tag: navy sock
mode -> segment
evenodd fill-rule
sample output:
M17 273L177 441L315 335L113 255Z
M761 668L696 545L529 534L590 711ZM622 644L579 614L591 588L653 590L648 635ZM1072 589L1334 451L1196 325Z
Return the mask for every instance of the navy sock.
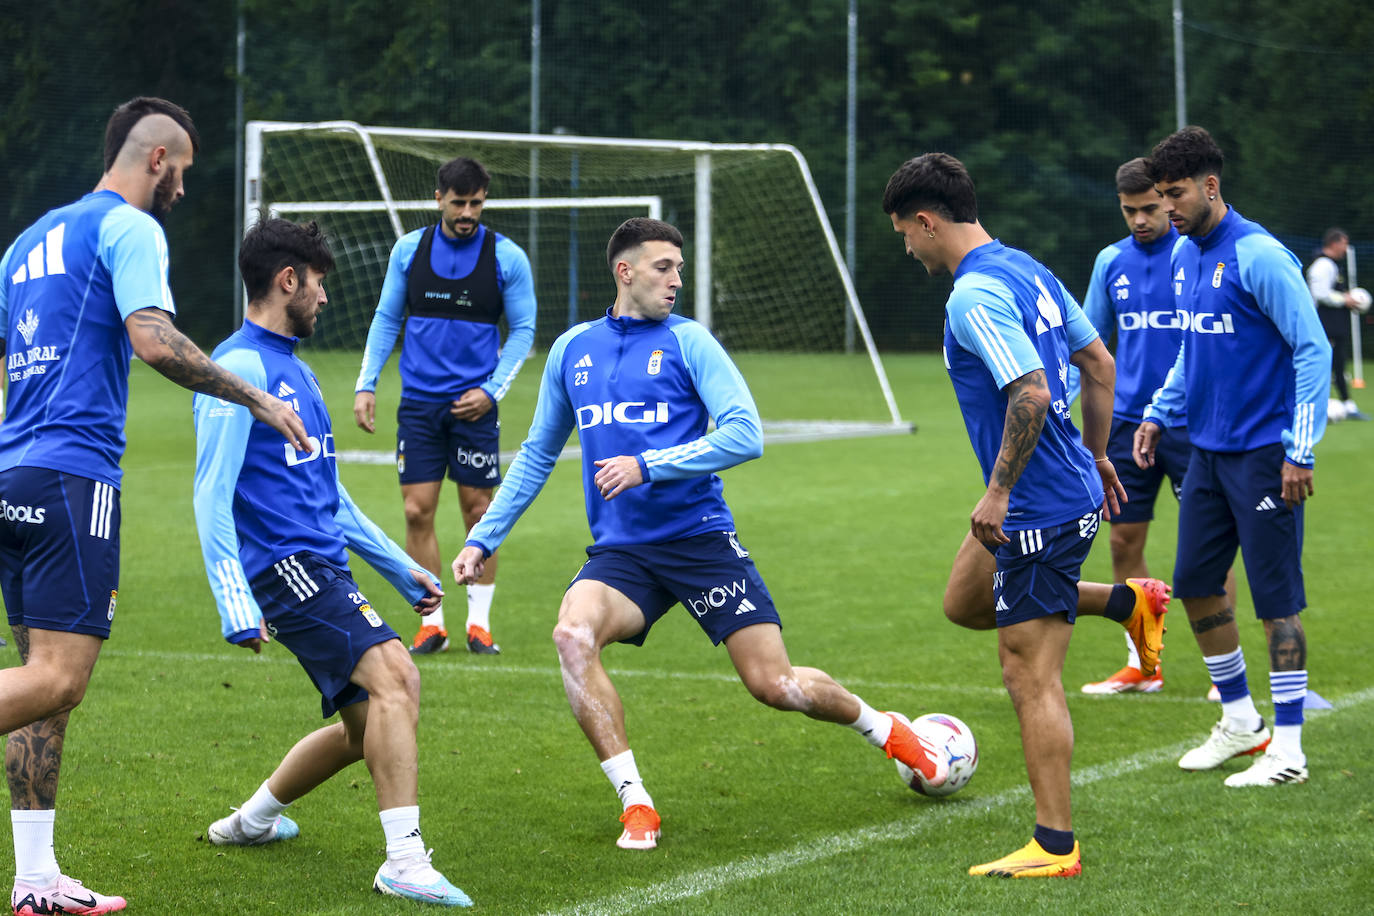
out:
M1123 624L1128 620L1133 612L1136 601L1136 593L1126 584L1114 584L1102 616Z
M1068 855L1074 850L1074 834L1072 830L1064 831L1047 828L1037 823L1034 834L1034 838L1045 851L1054 855Z

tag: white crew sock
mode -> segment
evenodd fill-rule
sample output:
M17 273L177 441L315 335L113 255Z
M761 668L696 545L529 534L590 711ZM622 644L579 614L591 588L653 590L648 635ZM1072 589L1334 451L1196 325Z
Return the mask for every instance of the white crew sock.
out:
M428 614L421 617L421 626L434 626L440 629L445 629L443 606L441 601L440 605Z
M634 759L632 749L621 753L601 762L601 768L616 791L624 810L634 805L645 805L653 808L652 799L645 789Z
M419 827L419 805L392 808L378 812L386 840L387 859L393 863L410 856L425 854L424 844Z
M268 830L285 809L287 805L278 801L268 788L268 781L264 781L255 793L239 810L240 820L246 834L256 836Z
M53 837L55 810L12 810L11 814L15 862L16 879L37 885L48 885L55 882L60 873L54 850Z
M882 747L888 742L894 720L885 713L874 710L860 698L856 697L859 703L860 709L859 717L848 726L860 733L869 743L877 747Z
M1128 656L1127 667L1133 668L1137 670L1141 670L1141 664L1137 648L1128 631L1124 634L1126 643L1128 650Z
M489 620L491 606L495 588L494 584L475 584L467 586L467 616L466 627L477 626L490 633L491 631Z

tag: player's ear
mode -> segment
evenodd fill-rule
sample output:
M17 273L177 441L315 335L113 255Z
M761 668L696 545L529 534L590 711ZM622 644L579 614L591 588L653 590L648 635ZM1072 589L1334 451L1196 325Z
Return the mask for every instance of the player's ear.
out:
M280 270L276 276L276 284L281 291L289 295L294 293L299 281L299 279L293 266L287 265Z

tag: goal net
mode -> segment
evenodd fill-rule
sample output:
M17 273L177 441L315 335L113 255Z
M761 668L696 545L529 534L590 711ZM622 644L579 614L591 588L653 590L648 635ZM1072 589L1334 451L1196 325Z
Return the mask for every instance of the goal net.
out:
M393 245L401 235L438 221L434 195L437 167L457 155L475 157L493 175L482 222L518 243L531 258L538 306L535 349L542 352L570 325L602 315L615 294L603 252L613 229L630 216L655 216L675 224L684 234L685 283L675 310L706 325L730 352L747 378L773 442L784 436L875 434L910 430L897 405L807 165L797 149L783 145L707 143L370 127L346 121L303 123L252 121L245 135L244 229L264 210L291 219L317 219L330 235L337 264L329 280L330 314L308 345L362 350Z

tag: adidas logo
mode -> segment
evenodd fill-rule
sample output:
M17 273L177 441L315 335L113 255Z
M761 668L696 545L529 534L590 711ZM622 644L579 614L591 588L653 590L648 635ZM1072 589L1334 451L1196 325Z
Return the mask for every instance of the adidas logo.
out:
M1271 496L1265 496L1255 508L1256 511L1265 511L1277 509L1278 505Z
M1000 612L1009 611L1010 609L1003 596L999 596L996 604L995 611Z
M1126 287L1130 286L1130 282L1128 278L1125 274L1121 274L1113 284L1113 286L1120 288L1121 287Z
M748 612L756 610L756 606L747 598L743 600L735 611L735 615L741 615Z
M279 398L286 398L296 393L295 390L282 380L276 393Z
M575 368L590 368L594 365L589 354L584 354L584 356L575 363Z

